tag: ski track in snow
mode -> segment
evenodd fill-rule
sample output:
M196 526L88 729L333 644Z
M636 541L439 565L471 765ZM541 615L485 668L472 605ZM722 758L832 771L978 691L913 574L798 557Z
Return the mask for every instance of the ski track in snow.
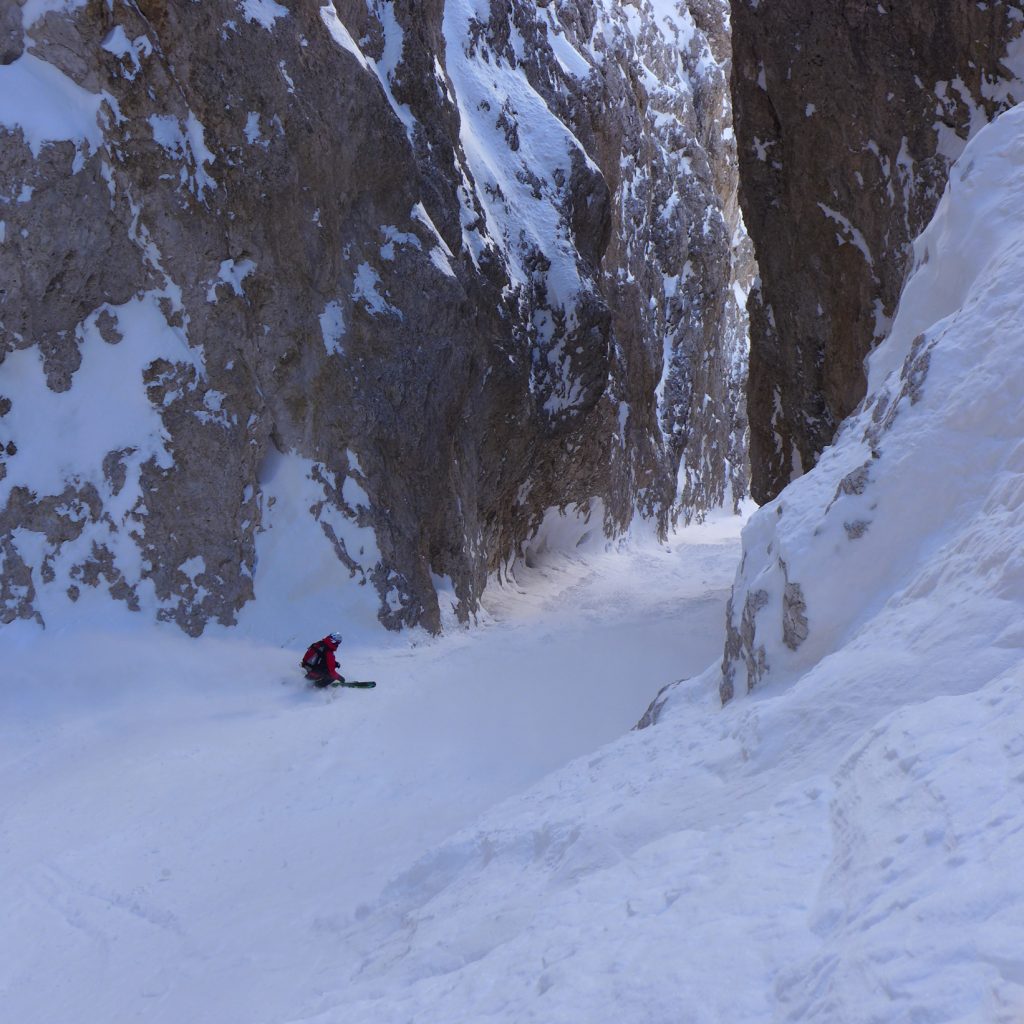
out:
M725 599L737 555L738 520L696 529L670 552L649 542L635 542L629 551L548 557L535 570L519 566L516 584L489 591L483 625L433 642L365 633L342 647L342 669L352 678L376 678L375 692L306 690L295 665L301 651L273 649L225 634L192 642L170 629L36 631L16 625L0 636L5 671L0 693L0 896L6 911L0 933L0 990L6 1019L43 1024L89 1020L284 1022L342 1001L368 936L377 934L396 890L422 903L438 884L429 852L492 807L631 728L664 683L703 669L721 650ZM385 1019L387 1010L355 1008L353 1019Z

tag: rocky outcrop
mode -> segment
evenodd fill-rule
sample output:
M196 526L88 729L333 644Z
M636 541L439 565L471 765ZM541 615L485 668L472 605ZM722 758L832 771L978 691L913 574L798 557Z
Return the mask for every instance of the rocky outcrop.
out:
M469 617L489 576L514 554L550 506L602 507L608 533L624 528L637 511L664 526L744 493L744 291L751 269L735 196L736 156L729 125L727 6L718 0L690 2L411 0L208 0L201 4L73 0L3 6L0 18L0 446L0 619L54 617L92 587L197 635L211 619L228 624L261 589L260 543L270 525L295 526L288 516L315 520L330 559L377 592L384 624L440 627L437 586L450 585L459 618ZM297 509L286 513L281 461L300 466Z
M733 0L734 94L744 217L755 245L760 277L752 296L749 404L753 496L762 503L777 494L791 477L809 469L865 393L864 357L889 331L908 264L911 241L928 222L946 183L949 167L978 128L1024 96L1024 3L974 4L961 0L809 4L796 0Z

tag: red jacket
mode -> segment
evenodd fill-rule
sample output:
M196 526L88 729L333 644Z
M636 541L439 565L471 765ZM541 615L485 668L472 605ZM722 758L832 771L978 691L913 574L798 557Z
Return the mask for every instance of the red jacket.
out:
M324 638L323 642L325 645L325 667L328 675L331 679L336 681L342 679L338 671L337 661L334 653L337 649L338 644L328 636Z
M303 658L302 665L306 670L307 678L317 680L327 679L340 682L344 678L339 674L335 652L339 644L328 635L310 646ZM311 664L318 665L314 669Z

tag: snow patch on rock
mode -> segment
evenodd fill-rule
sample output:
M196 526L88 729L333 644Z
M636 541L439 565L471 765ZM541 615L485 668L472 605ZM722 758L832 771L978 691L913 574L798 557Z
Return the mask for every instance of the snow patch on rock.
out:
M87 91L54 66L30 53L24 53L10 64L0 67L0 125L12 131L20 130L36 158L45 144L68 140L89 151L99 148L104 138L97 116L105 96Z

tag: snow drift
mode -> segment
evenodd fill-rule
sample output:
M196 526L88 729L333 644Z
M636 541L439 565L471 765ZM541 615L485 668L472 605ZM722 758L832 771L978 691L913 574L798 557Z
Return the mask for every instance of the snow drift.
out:
M760 683L790 683L809 673L846 678L851 692L890 694L894 700L967 690L1018 662L1024 562L1019 543L1024 517L1024 403L1021 399L1024 326L1024 231L1016 214L1024 189L1024 111L1018 107L984 130L955 167L933 221L914 244L915 261L889 339L869 359L869 395L812 472L797 481L752 519L744 534L744 560L732 599L722 698Z

